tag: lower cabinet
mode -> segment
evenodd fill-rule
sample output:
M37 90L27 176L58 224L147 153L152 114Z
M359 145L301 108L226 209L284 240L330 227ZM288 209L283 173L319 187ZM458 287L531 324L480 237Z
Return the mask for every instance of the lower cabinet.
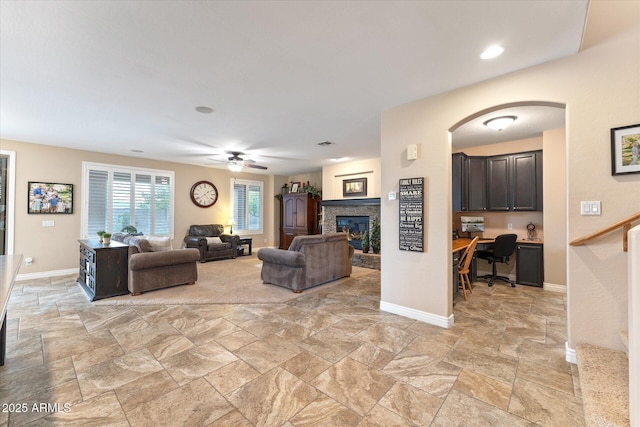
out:
M127 294L128 290L128 245L113 241L108 245L104 245L95 240L79 240L80 245L78 282L88 296L91 301L113 296Z
M544 277L544 268L543 245L541 244L518 243L516 250L516 283L526 285L541 287L543 287Z

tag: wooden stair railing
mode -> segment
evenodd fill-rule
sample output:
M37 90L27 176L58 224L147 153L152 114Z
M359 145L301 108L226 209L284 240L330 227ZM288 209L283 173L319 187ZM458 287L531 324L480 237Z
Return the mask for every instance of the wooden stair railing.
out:
M580 246L587 243L592 240L603 235L615 230L619 228L623 228L623 251L627 252L628 248L628 232L631 228L631 224L632 222L640 220L640 211L626 218L600 230L596 232L574 240L569 243L572 246Z

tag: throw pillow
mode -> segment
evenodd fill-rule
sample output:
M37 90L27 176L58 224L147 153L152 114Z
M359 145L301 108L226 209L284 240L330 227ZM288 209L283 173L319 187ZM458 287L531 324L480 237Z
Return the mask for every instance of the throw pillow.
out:
M151 247L152 251L156 252L161 251L172 250L171 240L169 237L147 236L143 236L142 238L148 241Z
M207 245L218 244L222 243L220 237L208 237L206 238L207 242Z

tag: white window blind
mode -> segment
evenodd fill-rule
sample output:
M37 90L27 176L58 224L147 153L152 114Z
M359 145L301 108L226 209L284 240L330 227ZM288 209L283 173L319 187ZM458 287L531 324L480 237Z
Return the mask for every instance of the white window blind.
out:
M263 183L259 181L255 181L232 179L233 205L232 210L236 224L234 228L238 233L245 234L263 234Z
M113 165L98 164L85 162L83 166L83 200L84 206L82 220L84 237L94 237L97 231L119 232L128 225L133 225L142 234L173 237L173 192L174 172L168 171L129 168Z

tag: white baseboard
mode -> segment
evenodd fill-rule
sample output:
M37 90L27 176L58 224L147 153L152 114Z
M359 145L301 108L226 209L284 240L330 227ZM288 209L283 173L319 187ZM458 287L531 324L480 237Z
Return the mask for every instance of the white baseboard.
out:
M575 349L569 348L568 343L569 342L565 342L565 360L568 362L573 364L577 364L577 358Z
M562 285L544 282L543 285L543 289L548 291L564 293L566 294L566 285Z
M433 325L445 328L451 328L454 323L454 315L447 317L432 314L407 307L381 301L380 304L380 310L417 320Z
M39 272L35 273L19 274L16 277L16 281L20 281L38 279L42 278L55 277L69 275L74 274L78 276L79 272L78 268L70 268L70 269Z

